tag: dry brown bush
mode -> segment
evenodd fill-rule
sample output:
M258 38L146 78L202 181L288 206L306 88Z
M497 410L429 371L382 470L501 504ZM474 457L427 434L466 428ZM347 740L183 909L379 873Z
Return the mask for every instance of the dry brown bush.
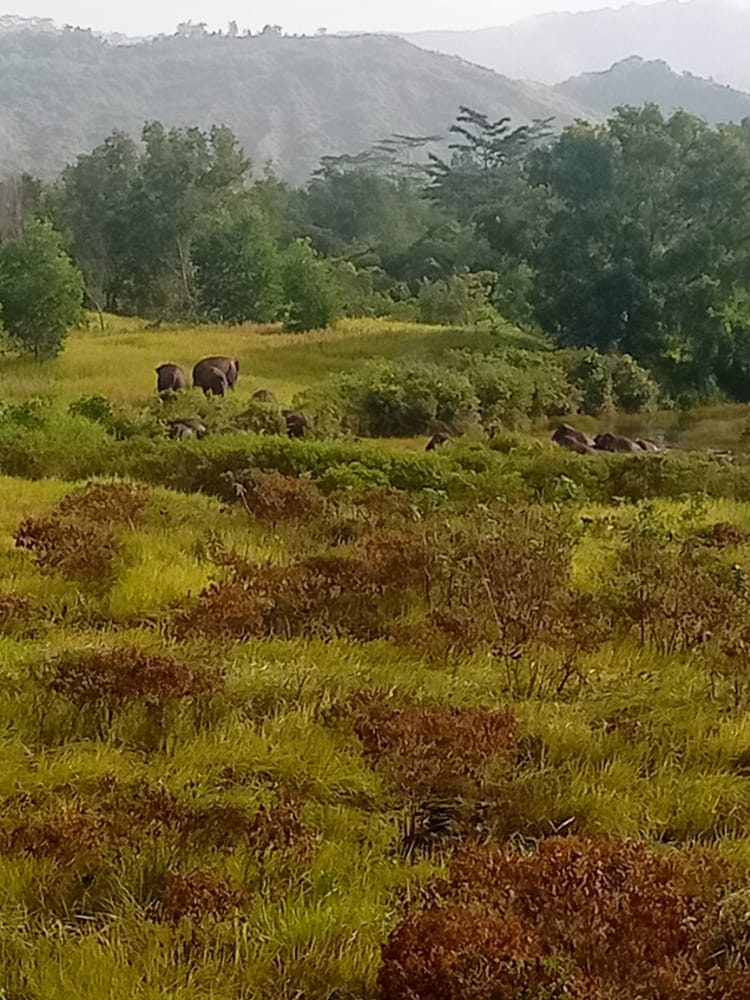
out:
M561 1000L585 995L570 989L575 987L575 975L563 962L551 960L537 937L520 922L481 912L465 906L448 906L407 915L383 948L378 983L382 1000L528 1000Z
M119 528L136 525L145 514L149 497L148 488L141 484L121 483L93 483L74 491L58 504L47 518L28 519L22 523L15 537L16 546L31 552L40 569L58 571L81 582L103 586L111 581L120 548L116 533Z
M194 669L169 656L152 654L136 649L113 649L99 651L65 654L46 670L45 684L48 688L79 706L86 705L116 707L139 700L148 705L160 705L167 701L178 699L198 700L208 698L224 689L224 677L217 672Z
M175 621L175 632L213 637L244 638L255 636L308 634L313 629L353 635L366 638L388 633L393 602L407 599L415 589L428 589L432 555L425 540L397 534L365 542L349 556L323 554L286 565L251 565L226 555L222 561L234 569L235 579L227 583L214 584L203 593L195 606Z
M439 707L421 708L412 706L398 707L392 705L380 695L366 693L355 698L353 709L355 731L362 744L367 757L382 768L402 791L410 795L440 794L481 788L488 765L499 758L506 757L517 747L517 725L512 709L469 708L465 709Z
M279 523L293 521L304 523L319 521L324 516L327 506L326 498L319 488L309 479L285 476L277 471L254 471L235 484L236 493L243 506L255 519L274 526Z
M197 868L187 872L171 871L167 873L160 901L160 911L162 918L171 923L177 923L186 918L199 922L207 919L218 920L229 918L242 909L246 902L245 894L229 879L213 868Z
M531 954L553 960L570 973L565 992L551 995L602 1000L686 1000L694 995L695 982L719 981L706 965L706 933L722 898L737 879L729 865L711 852L665 852L640 843L571 837L546 840L531 855L500 847L469 847L453 857L449 879L433 887L427 910L409 912L384 948L380 981L384 998L409 996L411 1000L438 997L440 975L458 976L453 995L488 1000L507 994L495 992L491 979L478 993L461 993L463 969L478 958L489 965L498 960L490 944L499 924L509 928L506 940L518 949L514 956L522 966L528 962L530 942L536 950ZM728 974L723 981L735 996L735 980ZM512 962L514 954L502 952L503 961ZM467 932L459 926L466 913ZM522 991L507 996L536 996Z

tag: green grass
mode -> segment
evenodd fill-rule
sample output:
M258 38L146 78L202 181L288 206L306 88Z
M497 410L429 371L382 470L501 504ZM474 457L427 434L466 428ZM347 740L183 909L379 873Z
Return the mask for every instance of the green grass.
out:
M520 748L510 774L498 763L490 788L528 839L569 830L711 847L750 869L750 801L741 761L750 748L750 707L715 691L700 655L663 655L631 638L612 637L582 659L580 687L559 691L551 652L524 653L510 677L484 649L437 661L386 640L323 639L312 626L300 636L234 641L182 635L173 621L207 587L228 574L214 559L221 547L259 565L321 550L319 535L305 525L264 526L209 496L154 486L144 521L118 530L119 552L112 586L95 588L41 568L13 542L21 521L46 515L75 486L76 468L107 472L111 448L154 482L181 478L202 461L225 469L236 451L276 452L298 472L349 468L357 458L372 468L390 464L427 503L431 484L444 485L463 474L469 511L443 504L439 534L448 534L476 512L475 495L490 501L498 483L521 483L520 461L470 443L438 456L412 456L416 442L290 444L238 436L198 445L148 447L138 440L117 446L92 424L89 438L75 444L63 417L19 442L17 452L34 442L25 472L41 479L0 477L0 598L18 594L31 600L31 621L0 620L0 840L14 808L72 823L81 810L111 811L111 788L163 790L191 814L231 808L250 816L284 802L293 802L312 842L308 852L255 851L240 836L219 843L167 827L142 830L137 808L128 817L138 832L89 872L85 855L98 845L89 828L72 826L75 851L65 859L0 847L0 996L13 1000L239 1000L375 1000L381 945L398 921L403 905L445 870L445 856L406 857L401 848L410 804L365 755L349 718L356 693L376 689L422 705L515 708ZM119 321L112 329L73 333L62 358L42 366L7 362L0 370L2 399L54 395L59 407L86 394L137 402L153 394L153 367L166 360L189 364L204 354L227 351L243 359L242 396L266 386L285 398L370 356L439 358L448 348L490 345L490 334L375 323L347 323L333 331L302 337L240 329L150 331ZM103 712L81 709L43 686L39 675L64 652L134 647L226 674L226 691L210 706L181 703L158 712L140 703ZM612 572L625 527L634 525L642 507L596 502L582 477L565 504L582 527L571 568L576 589L597 593L617 584ZM213 867L247 893L241 916L173 924L159 918L158 902L166 873ZM732 498L709 500L696 497L654 501L659 520L674 531L728 521L750 533L750 503ZM746 412L739 409L705 414L737 435ZM726 558L750 573L750 541L734 547ZM541 472L559 488L573 466L554 465ZM524 463L557 457L526 444ZM536 678L533 696L518 693Z
M257 389L266 388L288 403L298 393L317 384L333 373L348 370L360 362L371 358L406 359L438 359L447 351L461 347L487 348L499 343L520 347L537 347L540 341L510 326L498 335L487 332L380 321L360 320L343 321L335 329L299 335L283 333L272 328L238 327L209 327L148 330L138 323L109 316L104 332L95 327L71 332L61 358L39 364L25 360L9 360L0 365L0 392L2 398L19 399L51 394L67 402L97 393L118 401L132 401L152 397L156 384L155 368L166 362L180 364L189 375L196 362L207 355L226 354L240 359L243 374L237 392L248 399Z

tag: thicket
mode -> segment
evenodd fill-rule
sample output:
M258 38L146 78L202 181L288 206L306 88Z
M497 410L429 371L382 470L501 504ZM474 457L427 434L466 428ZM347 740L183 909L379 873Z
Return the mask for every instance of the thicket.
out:
M331 377L323 386L294 400L297 406L319 416L326 426L369 437L412 436L444 429L459 433L479 428L489 431L520 428L534 418L561 416L578 412L598 416L615 409L634 414L655 409L660 389L651 376L628 356L604 356L595 351L574 353L551 351L505 351L488 354L469 351L454 351L440 363L370 362L351 372Z

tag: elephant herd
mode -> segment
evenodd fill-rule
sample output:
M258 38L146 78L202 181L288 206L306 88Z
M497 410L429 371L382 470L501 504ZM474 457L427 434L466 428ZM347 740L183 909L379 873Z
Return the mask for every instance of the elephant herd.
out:
M225 396L228 389L234 389L239 379L240 369L239 360L221 356L205 358L197 363L192 372L193 386L202 389L205 395ZM165 364L157 368L157 388L159 393L180 391L189 387L188 377L180 366L173 364Z
M648 452L655 453L662 450L655 443L642 439L635 440L608 432L599 434L593 437L566 424L561 424L555 431L552 438L553 442L559 446L583 455L597 452L620 453L639 453Z
M202 359L194 367L192 373L192 386L202 390L205 396L225 397L229 389L235 390L240 377L240 360L225 356L213 356ZM160 395L178 392L190 388L190 382L185 372L179 365L168 363L157 367L157 390ZM178 439L204 436L207 430L200 420L182 419L170 422L169 427L170 437ZM303 438L309 424L304 414L282 409L289 438ZM278 401L269 390L260 389L252 397L255 402L276 405Z

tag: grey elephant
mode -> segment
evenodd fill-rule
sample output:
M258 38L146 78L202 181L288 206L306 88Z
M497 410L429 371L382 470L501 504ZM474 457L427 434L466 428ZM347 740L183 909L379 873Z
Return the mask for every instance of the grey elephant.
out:
M162 365L156 369L157 377L157 389L160 394L172 391L175 392L189 387L189 382L184 370L179 366L171 363Z
M445 432L436 432L427 445L425 450L428 452L432 452L446 444L451 440L450 435Z
M262 389L255 392L252 397L254 401L271 405L277 405L277 400L273 393L266 389Z
M613 453L638 453L642 450L635 441L623 436L615 435L606 431L606 433L597 435L595 439L594 438L596 451L603 451Z
M203 390L204 395L225 396L228 389L228 380L225 372L210 363L210 358L198 363L193 370L193 386Z
M561 434L556 437L555 442L558 446L574 452L580 455L585 455L594 454L595 450L594 448L582 443L578 437L571 435Z
M305 416L301 413L293 411L283 410L282 414L286 422L288 436L291 438L304 438L308 426L308 422Z
M180 440L192 438L202 439L208 431L205 426L200 420L189 418L184 418L179 420L170 421L168 425L170 438Z
M648 440L642 439L637 439L635 443L636 443L641 450L651 453L657 453L662 450L654 443Z
M234 359L224 356L213 356L202 359L196 366L194 370L194 386L195 384L195 372L203 366L209 367L217 369L223 373L227 382L228 388L235 389L239 379L240 371L240 363L238 359Z
M567 424L562 424L557 427L552 438L553 442L560 446L573 450L580 450L580 453L589 453L595 449L595 443L594 439L584 432L578 430Z

